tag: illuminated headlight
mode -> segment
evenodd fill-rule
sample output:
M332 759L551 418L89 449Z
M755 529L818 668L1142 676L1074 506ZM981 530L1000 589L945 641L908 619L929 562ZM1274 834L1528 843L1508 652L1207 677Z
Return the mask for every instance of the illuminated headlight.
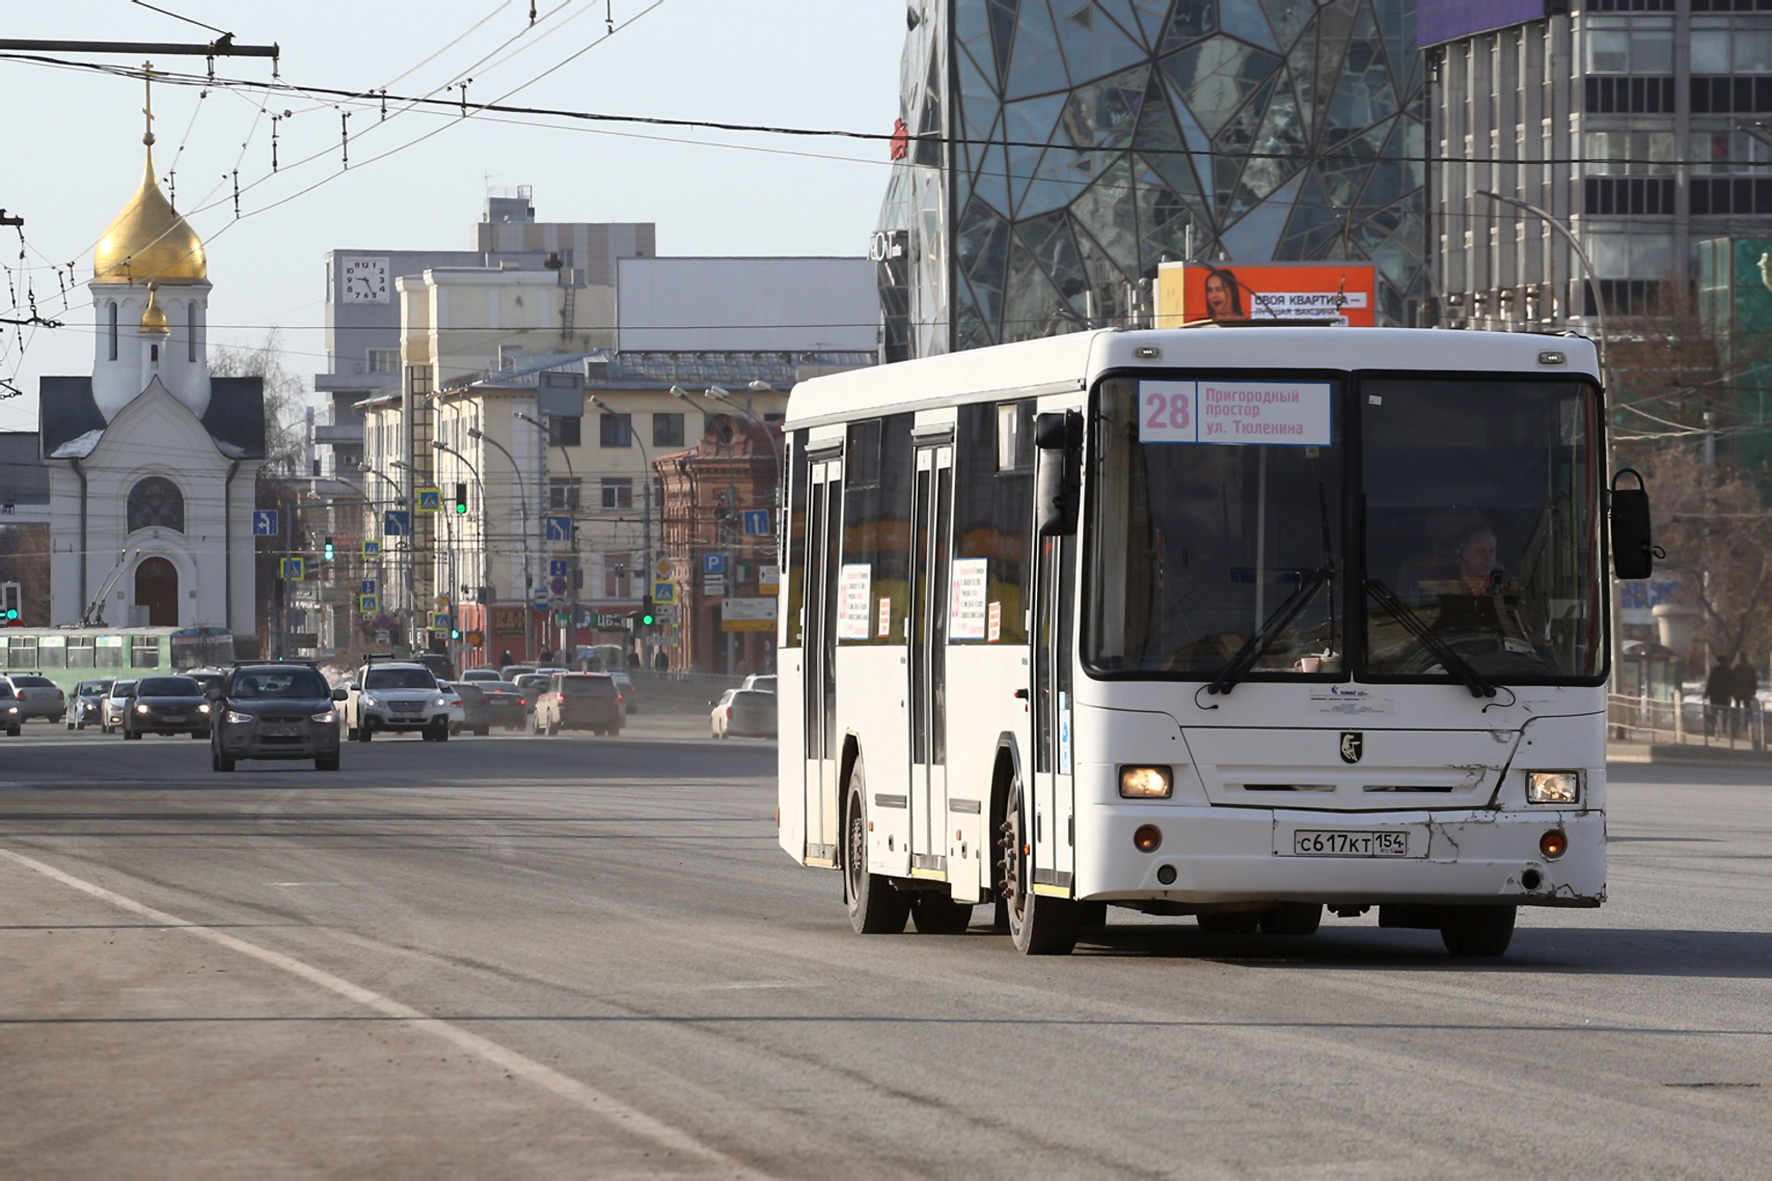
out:
M359 699L360 705L375 708L379 707L380 703L378 699L367 693L363 693Z
M135 708L136 712L141 715L146 715L150 712L150 708L145 704L138 704Z
M1545 771L1528 773L1527 796L1529 802L1536 804L1574 804L1579 801L1581 777L1580 771Z
M443 707L447 707L450 703L450 699L439 695L433 702L434 706Z
M18 707L16 706L8 706L6 713L18 713Z
M335 711L331 710L311 715L311 720L318 723L327 724L336 724L338 719Z
M225 712L224 719L227 723L234 724L246 724L252 722L252 715L237 711L229 711Z
M1152 766L1144 767L1129 766L1122 767L1120 773L1119 794L1124 798L1169 798L1172 792L1171 770L1167 767Z
M198 713L208 715L211 711L211 706L207 703L200 703L197 707Z

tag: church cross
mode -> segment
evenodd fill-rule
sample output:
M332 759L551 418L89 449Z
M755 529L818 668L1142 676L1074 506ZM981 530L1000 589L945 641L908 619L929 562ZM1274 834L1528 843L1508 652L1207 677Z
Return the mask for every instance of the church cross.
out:
M152 61L144 63L143 69L144 75L145 104L143 111L146 122L146 127L143 138L144 144L151 147L155 141L155 137L152 131L152 124L154 117L151 108L151 80L153 72Z

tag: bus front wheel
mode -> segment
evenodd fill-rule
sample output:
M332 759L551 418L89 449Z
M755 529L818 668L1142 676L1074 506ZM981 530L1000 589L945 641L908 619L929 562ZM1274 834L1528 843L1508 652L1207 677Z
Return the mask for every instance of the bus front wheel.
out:
M894 888L888 877L869 873L867 866L867 844L868 828L865 773L862 762L857 758L848 777L845 814L844 869L845 897L853 930L859 934L902 933L910 913L910 899Z
M1017 950L1026 955L1067 955L1073 950L1080 934L1081 917L1078 904L1072 899L1037 895L1032 888L1031 842L1027 838L1026 819L1023 812L1020 782L1012 784L998 828L998 885L1012 939Z
M1482 905L1478 906L1449 906L1444 909L1440 927L1442 940L1448 952L1456 956L1497 957L1505 953L1511 941L1518 908L1512 905Z

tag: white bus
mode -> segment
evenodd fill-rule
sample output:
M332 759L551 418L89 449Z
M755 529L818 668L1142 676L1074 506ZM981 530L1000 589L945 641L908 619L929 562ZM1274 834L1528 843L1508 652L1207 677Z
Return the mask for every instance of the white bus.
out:
M840 869L853 928L862 933L964 930L976 904L993 903L1021 952L1064 955L1111 904L1160 915L1193 915L1208 932L1313 933L1326 907L1344 918L1376 909L1379 926L1437 929L1454 955L1505 952L1519 906L1595 907L1605 899L1605 692L1609 666L1606 517L1620 577L1645 577L1650 559L1648 501L1640 487L1607 492L1603 408L1595 348L1578 336L1277 326L1082 333L823 377L798 385L789 400L779 667L779 843L801 864Z

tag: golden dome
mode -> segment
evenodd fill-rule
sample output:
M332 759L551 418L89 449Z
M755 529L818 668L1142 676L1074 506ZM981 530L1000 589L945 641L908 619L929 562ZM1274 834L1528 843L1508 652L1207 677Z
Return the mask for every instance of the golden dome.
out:
M170 330L167 317L164 310L159 304L157 298L158 280L149 282L149 299L142 316L140 327L142 332L149 333L168 334Z
M206 255L201 240L167 200L155 181L150 147L141 185L132 199L114 219L94 250L94 284L145 282L152 279L161 283L207 283Z

